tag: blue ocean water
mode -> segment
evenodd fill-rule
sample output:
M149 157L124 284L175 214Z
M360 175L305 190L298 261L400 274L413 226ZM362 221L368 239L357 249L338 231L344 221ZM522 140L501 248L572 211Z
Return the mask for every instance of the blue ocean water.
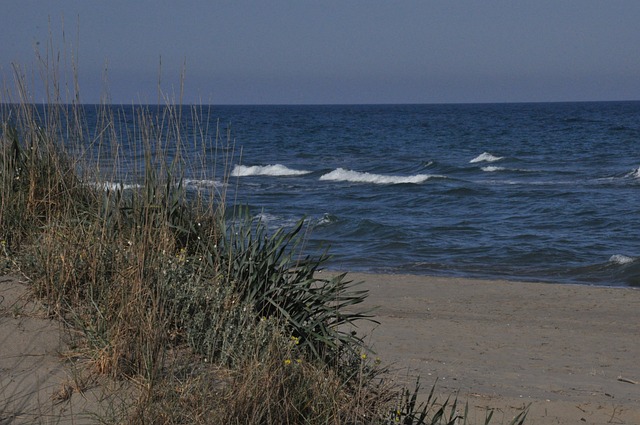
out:
M203 128L231 135L235 156L229 165L228 200L248 207L272 229L291 225L304 216L313 225L306 246L311 253L328 246L332 257L328 267L341 270L457 276L640 287L640 102L599 102L587 103L425 105L276 106L202 106L199 114L183 113L184 127L197 140ZM218 188L221 183L220 168L213 174L215 148L192 150L194 167L186 177L193 188ZM134 107L116 107L122 120L132 120ZM141 154L125 147L122 157L135 163Z

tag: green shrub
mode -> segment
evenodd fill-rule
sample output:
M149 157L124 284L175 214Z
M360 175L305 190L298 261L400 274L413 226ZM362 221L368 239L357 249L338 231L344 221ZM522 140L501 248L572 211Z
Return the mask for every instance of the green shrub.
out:
M460 419L457 400L436 406L433 389L425 405L418 405L419 384L414 391L398 390L385 379L387 370L367 361L362 336L352 331L361 320L370 320L369 312L360 308L368 293L343 274L325 278L319 272L329 257L325 252L315 256L304 252L306 223L271 233L245 210L230 218L226 215L225 192L198 193L194 200L187 197L183 177L188 167L183 142L193 137L203 152L222 144L232 154L230 134L225 141L201 128L184 135L181 106L167 105L158 117L141 107L133 129L119 129L110 108L102 108L95 134L84 128L82 106L63 104L55 94L41 118L26 96L23 82L19 80L20 102L0 99L2 130L0 145L0 233L2 269L24 274L52 314L83 336L76 343L76 356L86 358L90 371L136 382L142 391L122 423L216 423L259 424L282 423L341 424L453 424ZM119 144L133 140L143 146L144 162L134 171L137 188L104 188L96 179L105 178L103 153L111 151L112 180L119 175ZM91 145L100 153L96 163L73 156L67 148ZM220 160L226 171L232 159L227 155ZM512 422L521 424L525 413Z

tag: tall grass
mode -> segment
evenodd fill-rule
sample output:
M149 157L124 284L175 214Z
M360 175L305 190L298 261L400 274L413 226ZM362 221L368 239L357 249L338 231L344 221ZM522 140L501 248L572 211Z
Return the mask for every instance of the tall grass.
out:
M363 337L350 331L359 320L369 320L369 314L358 307L368 295L344 274L325 279L317 276L328 256L304 254L305 222L271 233L245 211L227 212L226 192L234 153L232 136L202 125L187 130L181 116L189 112L197 124L209 122L202 107L188 108L168 102L159 109L137 108L133 125L122 126L118 110L105 105L99 108L96 129L86 125L85 111L74 92L71 105L61 101L57 83L44 106L36 107L28 92L22 71L14 68L17 99L5 92L0 108L2 127L0 143L0 238L5 267L26 277L52 314L83 335L76 343L76 356L85 360L89 372L137 383L138 395L120 421L132 423L216 423L261 424L453 423L461 417L454 408L448 418L442 409L431 415L435 399L420 408L416 400L417 391L404 393L388 381L385 370L367 360ZM221 175L220 184L191 195L185 186L185 174L197 168L214 170L209 181ZM124 168L124 147L142 154L139 162ZM219 152L213 163L205 163L206 152ZM58 71L45 69L43 74L55 77ZM107 183L127 180L129 185Z

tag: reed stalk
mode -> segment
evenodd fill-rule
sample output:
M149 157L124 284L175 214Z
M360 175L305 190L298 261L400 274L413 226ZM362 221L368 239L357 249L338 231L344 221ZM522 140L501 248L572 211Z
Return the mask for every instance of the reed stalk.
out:
M292 423L330 424L387 423L419 424L458 423L457 403L447 401L432 415L433 391L422 409L416 401L419 387L413 392L399 391L387 378L387 370L368 360L362 337L350 331L358 321L370 319L370 313L359 308L368 294L345 276L318 278L328 254L314 256L304 252L305 222L271 233L242 208L229 215L226 192L235 151L231 133L207 127L211 119L204 107L188 107L169 101L155 108L138 106L130 123L125 124L125 111L103 103L98 109L94 128L87 125L87 109L80 102L76 75L68 103L62 100L58 64L41 58L48 102L37 107L29 92L24 69L14 66L15 91L5 93L0 101L0 236L3 271L23 274L52 315L83 336L76 341L75 356L85 360L89 373L135 382L138 396L119 421L134 423L238 423L247 424ZM184 176L197 174L201 180L214 181L221 175L220 182L190 193ZM183 118L189 114L195 127L187 129ZM128 156L137 154L140 160L130 165ZM215 153L215 163L207 163L210 151Z

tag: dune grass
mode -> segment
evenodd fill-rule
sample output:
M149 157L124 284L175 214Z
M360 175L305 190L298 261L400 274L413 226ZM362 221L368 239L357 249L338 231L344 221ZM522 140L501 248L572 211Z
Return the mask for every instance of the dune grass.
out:
M344 274L324 279L318 273L327 259L327 254L311 255L304 253L305 222L271 233L245 210L228 211L226 195L234 152L232 138L216 129L183 127L182 114L202 115L202 109L167 102L157 113L138 107L134 125L123 128L113 108L99 107L98 128L87 128L83 105L63 102L55 88L44 106L36 107L29 96L23 75L15 68L17 100L6 92L0 106L0 241L3 272L21 273L51 314L82 336L75 340L74 356L83 359L88 374L132 382L136 395L120 416L109 420L116 423L347 424L459 424L467 422L456 400L437 401L432 389L424 404L418 405L419 384L412 391L396 386L386 368L371 360L362 336L352 331L358 321L372 319L360 306L368 294ZM195 165L212 170L210 181L222 174L221 183L190 194L185 186L184 172ZM126 177L129 185L105 183L123 181L122 147L134 143L143 158ZM185 154L185 146L221 153L213 164L192 164L199 156ZM525 413L512 422L523 423Z

